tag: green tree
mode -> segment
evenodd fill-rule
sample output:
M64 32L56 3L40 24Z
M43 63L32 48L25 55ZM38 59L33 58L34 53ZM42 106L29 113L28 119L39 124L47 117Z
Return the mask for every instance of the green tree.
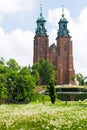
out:
M40 80L40 84L48 85L46 84L48 84L50 79L53 78L55 78L55 69L54 64L53 66L50 62L43 60L45 59L41 59L40 61L35 63L32 67L32 70L36 70L35 69L38 71Z
M6 85L6 78L4 74L0 74L0 98L6 98L8 95Z
M54 83L54 80L52 79L50 79L49 84L49 86L47 86L48 92L49 90L49 94L51 101L51 103L54 104L56 99L56 91Z
M5 74L6 72L6 68L4 59L1 57L0 62L0 74Z
M20 70L20 66L18 64L15 59L11 58L8 62L7 60L7 66L12 69L15 70Z
M5 63L5 61L3 57L1 57L0 62L1 65L4 65Z
M6 74L7 80L7 86L9 97L9 98L14 99L15 99L15 98L17 91L17 84L18 72L13 70L9 68L8 69L8 70ZM8 73L8 71L9 71L9 72Z
M33 91L35 86L35 81L34 77L30 74L29 69L27 67L23 67L19 73L17 81L17 92L19 93L16 93L16 99L19 101L31 101L33 95Z
M36 85L38 84L39 80L39 74L37 70L35 69L33 69L31 73L32 76L34 77Z
M6 72L7 84L7 88L9 96L9 98L14 99L15 99L17 91L17 82L18 74L19 72L21 67L19 66L15 59L11 59L7 61L5 68Z
M8 96L7 89L6 85L7 81L5 73L6 73L4 61L4 60L1 56L0 63L0 98L6 98Z
M72 80L73 80L76 81L74 80L78 81L78 85L87 85L87 76L84 77L81 73L79 73L75 75Z
M38 72L35 70L31 72L31 71L28 67L24 66L26 67L20 67L18 63L17 63L15 59L11 59L5 64L3 59L1 59L0 62L0 98L2 98L3 96L3 98L7 96L8 98L13 99L19 101L31 101L33 93L34 88L37 80L36 80L38 76Z

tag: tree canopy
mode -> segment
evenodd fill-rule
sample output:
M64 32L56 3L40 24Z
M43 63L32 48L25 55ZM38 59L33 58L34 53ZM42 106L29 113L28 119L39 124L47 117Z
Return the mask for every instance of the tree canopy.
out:
M75 80L78 82L78 85L87 85L87 76L84 76L80 73L79 73L75 75L72 80L76 81Z
M35 86L36 82L35 78L31 73L28 67L26 66L22 67L17 63L15 59L11 59L6 62L8 63L4 63L4 59L2 58L1 57L0 64L0 98L5 98L5 97L18 101L23 101L21 102L27 101L31 101L31 100L33 93L33 89Z
M32 67L32 71L38 70L37 71L39 74L39 84L49 85L47 84L49 84L49 80L52 78L56 79L55 78L55 69L54 65L53 65L48 61L43 60L45 59L41 59L40 61L35 63Z

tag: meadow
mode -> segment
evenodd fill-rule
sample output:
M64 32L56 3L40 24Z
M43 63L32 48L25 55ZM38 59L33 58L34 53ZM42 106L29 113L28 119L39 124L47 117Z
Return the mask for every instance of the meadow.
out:
M16 104L6 105L4 104L0 105L0 130L87 130L87 101L77 102L67 102L67 105L65 102L59 101L55 101L57 102L53 105L48 101L47 100L44 104L41 102L34 102L27 104L18 105Z

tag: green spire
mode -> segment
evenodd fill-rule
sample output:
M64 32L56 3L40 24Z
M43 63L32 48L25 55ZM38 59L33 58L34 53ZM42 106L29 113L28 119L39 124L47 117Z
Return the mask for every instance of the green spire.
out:
M42 9L42 4L40 4L40 16L37 20L36 22L37 22L36 35L42 36L46 36L47 35L46 32L47 32L45 28L45 23L46 21L43 16Z
M65 17L64 12L64 6L62 6L62 17L59 22L59 25L58 36L63 37L69 37L69 32L67 28L67 24L68 22Z

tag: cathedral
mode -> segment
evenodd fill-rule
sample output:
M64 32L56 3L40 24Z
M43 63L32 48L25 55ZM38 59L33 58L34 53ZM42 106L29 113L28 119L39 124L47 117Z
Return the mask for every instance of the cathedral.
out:
M45 27L46 20L44 19L42 11L42 6L40 10L40 15L36 22L37 23L37 27L35 32L34 43L34 50L33 63L37 62L38 61L43 58L51 63L55 66L56 70L56 84L60 85L73 84L75 84L72 82L72 78L75 74L75 72L73 64L73 57L72 44L71 37L69 33L69 31L67 27L68 22L66 18L65 19L64 10L62 7L62 15L58 23L59 26L58 29L56 40L56 44L51 44L53 45L49 46L49 36L47 35L47 31Z

